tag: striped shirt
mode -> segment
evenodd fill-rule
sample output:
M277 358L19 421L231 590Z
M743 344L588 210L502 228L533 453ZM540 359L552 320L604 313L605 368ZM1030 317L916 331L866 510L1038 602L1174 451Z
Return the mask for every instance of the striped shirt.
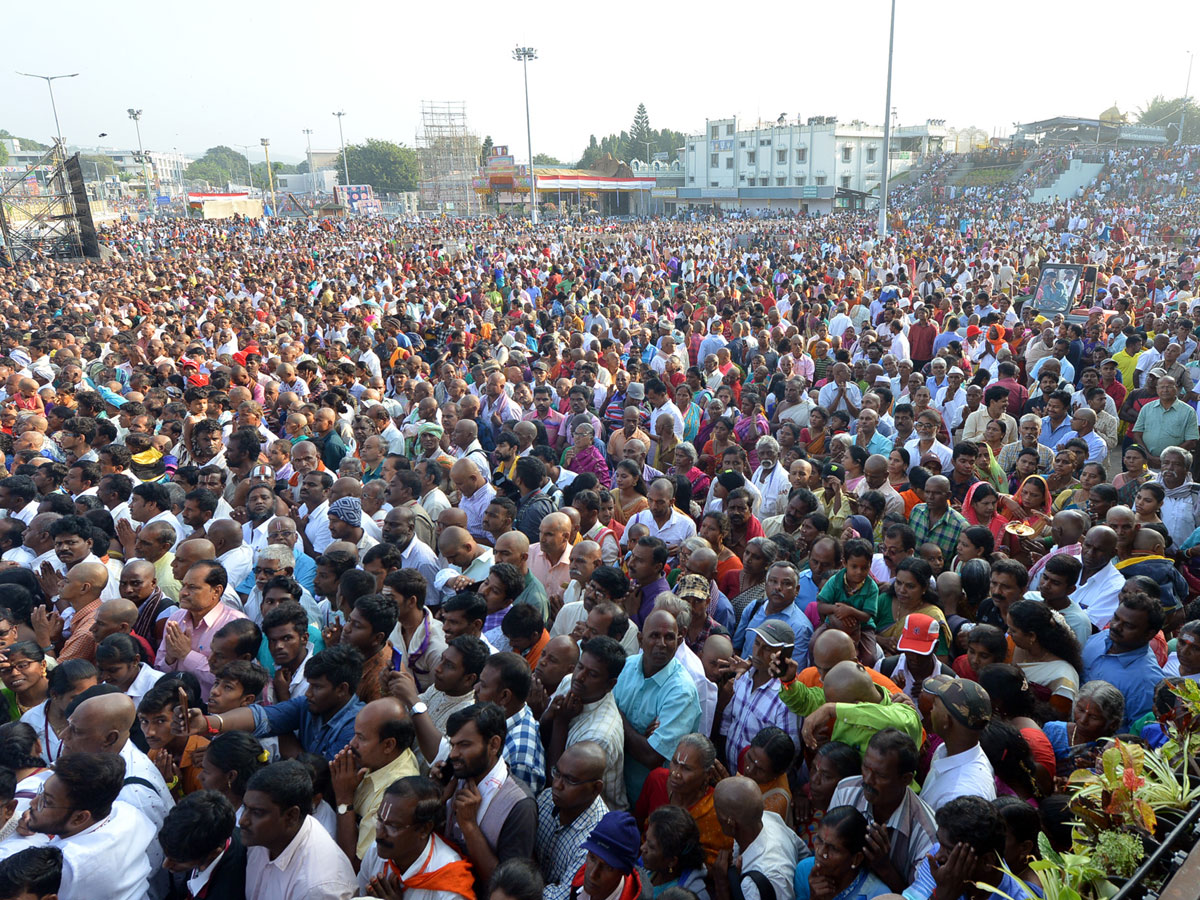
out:
M726 760L731 771L737 771L740 753L749 746L755 735L764 728L771 726L779 727L791 738L797 749L801 749L797 716L781 700L779 694L781 684L778 678L770 678L761 686L755 689L753 680L754 672L753 668L734 680L732 696L724 711L719 732L726 737Z

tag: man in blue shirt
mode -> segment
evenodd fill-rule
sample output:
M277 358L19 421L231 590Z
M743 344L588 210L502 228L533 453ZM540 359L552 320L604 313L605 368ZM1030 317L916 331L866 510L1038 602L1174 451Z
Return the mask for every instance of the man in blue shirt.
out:
M1103 680L1117 687L1125 697L1125 716L1123 727L1129 729L1133 721L1152 709L1155 686L1165 677L1149 645L1151 639L1163 627L1165 615L1158 600L1141 593L1122 596L1106 631L1093 635L1082 650L1083 681Z
M681 737L698 729L701 711L695 682L675 656L681 637L675 617L665 610L655 610L646 617L642 633L642 652L626 661L613 691L613 695L624 722L625 779L628 802L633 806L651 769L662 766L675 750ZM645 737L653 724L653 733Z
M824 537L815 541L810 551L809 566L799 577L795 605L802 611L806 610L811 602L815 602L820 590L831 575L842 566L840 545L834 538ZM794 657L799 661L803 657Z
M794 565L783 559L772 564L766 574L766 593L765 602L755 603L743 610L733 641L735 651L739 656L748 655L753 643L750 631L769 619L778 619L788 622L795 635L793 658L799 661L807 659L808 645L813 633L813 627L804 610L796 603L800 577Z
M1043 421L1039 442L1048 447L1054 448L1074 433L1067 415L1070 408L1071 395L1063 390L1057 390L1050 393L1046 398L1045 410L1047 414Z
M270 706L254 705L233 710L225 714L205 716L197 709L186 709L186 698L182 698L189 733L212 736L227 731L249 731L259 738L294 733L305 751L315 753L331 760L349 743L354 734L355 717L364 704L356 695L364 661L360 652L348 644L336 644L312 656L305 666L305 677L309 684L306 694Z

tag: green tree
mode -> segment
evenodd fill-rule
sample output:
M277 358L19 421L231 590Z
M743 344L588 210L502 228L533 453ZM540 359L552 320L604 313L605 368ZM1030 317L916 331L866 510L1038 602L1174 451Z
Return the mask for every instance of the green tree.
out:
M7 165L9 158L7 147L2 143L0 143L0 166Z
M189 165L185 172L185 178L190 181L202 181L214 186L221 186L231 182L242 184L247 177L247 159L245 155L227 146L220 145L208 149L203 156ZM262 173L265 179L265 163ZM256 184L262 183L256 179Z
M481 145L480 162L481 166L486 164L486 160L490 155L494 146L494 143L491 135L486 135Z
M285 174L295 174L299 168L295 165L272 161L271 168L274 176L276 189L280 188L279 176ZM252 165L255 185L262 187L269 185L266 162L264 161Z
M1181 111L1184 113L1184 132L1182 143L1191 144L1200 143L1200 107L1193 101L1181 97L1169 100L1160 94L1151 99L1138 113L1138 124L1168 128L1168 140L1179 142L1178 129Z
M537 166L563 166L564 164L558 159L551 155L543 153L534 154L534 164Z
M23 150L37 150L44 151L49 149L51 145L34 140L35 139L23 137L13 134L4 129L0 129L0 139L15 139L19 141Z
M648 114L644 103L639 103L629 133L625 156L628 161L639 159L650 162L647 152L647 143L653 144L655 136L650 127Z
M380 139L368 139L365 144L353 144L346 147L346 157L348 161L352 184L370 184L377 194L415 191L420 177L420 167L416 151L404 145ZM340 152L335 163L338 172L344 171L342 156Z

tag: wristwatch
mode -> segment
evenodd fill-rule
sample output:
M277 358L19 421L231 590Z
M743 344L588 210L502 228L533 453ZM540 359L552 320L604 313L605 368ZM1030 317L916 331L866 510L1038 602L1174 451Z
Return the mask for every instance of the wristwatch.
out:
M411 708L411 715L414 716L427 713L428 709L427 704L423 701L418 700Z
M352 808L349 804L339 804L336 808L337 815L344 815L350 812Z

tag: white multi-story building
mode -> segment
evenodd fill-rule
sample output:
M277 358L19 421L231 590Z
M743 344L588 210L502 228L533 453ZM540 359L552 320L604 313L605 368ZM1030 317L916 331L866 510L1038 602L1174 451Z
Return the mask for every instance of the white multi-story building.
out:
M865 207L877 199L883 175L883 128L858 121L842 124L833 117L813 117L801 122L759 123L751 128L740 127L737 117L706 121L705 133L688 137L684 153L685 183L676 193L682 205L708 206L755 211L782 210L815 213L838 207ZM923 125L895 129L892 144L891 175L907 170L927 153L940 151L946 128L929 121Z

